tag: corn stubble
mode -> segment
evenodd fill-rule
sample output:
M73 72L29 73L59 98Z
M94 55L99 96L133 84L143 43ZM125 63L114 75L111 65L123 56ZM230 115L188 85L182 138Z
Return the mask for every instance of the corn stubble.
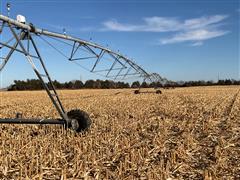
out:
M93 123L89 131L84 133L76 134L57 125L0 125L0 179L125 179L240 179L240 137L239 133L240 115L240 95L235 96L240 88L236 87L214 87L180 88L163 91L162 95L152 94L141 94L135 95L132 90L92 90L60 91L60 95L67 110L79 108L89 113ZM13 118L17 112L22 112L24 118L40 117L45 118L57 118L58 115L43 90L33 92L1 92L0 118Z

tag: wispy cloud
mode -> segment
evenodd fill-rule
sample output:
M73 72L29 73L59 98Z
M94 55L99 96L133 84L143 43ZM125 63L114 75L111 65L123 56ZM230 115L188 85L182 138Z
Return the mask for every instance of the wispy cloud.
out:
M166 17L151 17L143 18L143 24L128 24L120 23L116 20L110 20L103 23L104 26L103 31L113 31L136 32L174 32L175 34L171 37L165 38L160 40L160 44L169 44L183 42L188 41L192 41L194 46L198 45L202 45L204 40L205 40L222 36L228 33L230 31L225 31L220 29L223 20L224 20L229 16L225 15L214 15L210 16L204 16L197 18L188 19L184 20L180 20L176 17L172 18Z
M200 42L196 42L191 45L192 46L202 46L203 44L203 42L199 41Z
M222 36L228 33L228 31L216 30L212 30L212 31L205 29L200 29L196 30L190 31L179 33L178 33L172 37L160 40L161 44L170 44L174 43L190 41L197 42L203 42L205 40Z
M117 31L142 32L159 32L176 31L180 26L179 22L174 18L155 17L148 17L150 18L145 18L143 19L144 23L139 25L129 24L124 24L120 23L116 20L110 20L103 23L104 27L102 30L109 31Z
M146 32L164 32L173 31L186 30L200 28L205 27L209 25L213 25L227 18L229 16L225 15L216 15L212 16L206 16L198 18L190 19L184 20L186 21L181 21L176 18L160 17L154 16L156 17L148 17L143 19L144 23L140 24L126 24L120 23L116 20L112 20L106 21L103 24L104 26L103 30L108 31L125 31Z

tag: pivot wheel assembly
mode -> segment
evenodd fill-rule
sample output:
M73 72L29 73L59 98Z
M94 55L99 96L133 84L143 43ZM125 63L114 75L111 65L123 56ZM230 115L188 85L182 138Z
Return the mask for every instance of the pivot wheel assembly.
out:
M156 94L162 94L161 90L156 90Z
M141 92L140 90L136 90L135 89L134 94L147 93L154 93L149 91L142 92L144 91ZM157 89L155 93L158 94L162 94L162 91L158 89L158 91Z
M139 94L141 92L139 90L135 90L134 93L135 94Z
M59 124L78 132L86 130L90 127L91 121L87 113L81 110L77 109L66 112L53 81L46 67L43 59L40 53L36 40L40 38L44 42L69 61L73 62L82 67L82 66L75 61L94 59L94 61L90 68L83 68L92 73L97 73L102 72L104 77L116 80L122 80L128 77L134 77L143 78L151 82L167 82L167 79L162 78L159 74L155 73L150 74L130 59L118 52L113 51L107 48L92 42L86 41L66 34L66 32L62 33L58 33L38 28L31 23L28 23L23 15L17 15L17 19L13 19L8 16L0 15L0 40L0 73L1 73L15 52L22 54L30 65L36 76L41 83L56 110L61 118L57 119L43 119L39 118L33 119L26 119L22 118L22 114L17 114L16 118L0 118L0 124ZM50 42L44 38L50 38L62 42L70 47L70 53L67 55ZM106 61L105 59L109 60L110 64L108 63L104 65L105 64L99 65L99 61ZM135 94L141 94L140 89L135 91ZM11 6L7 4L8 12ZM9 35L11 38L7 39Z
M72 110L67 113L68 118L70 123L68 124L68 128L70 128L77 132L80 132L88 129L90 126L92 122L87 113L81 110L77 109L73 110Z

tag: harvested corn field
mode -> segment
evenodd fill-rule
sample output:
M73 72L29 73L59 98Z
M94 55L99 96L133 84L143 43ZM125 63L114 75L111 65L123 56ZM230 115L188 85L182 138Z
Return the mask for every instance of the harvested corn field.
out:
M89 113L93 123L90 129L84 133L77 134L69 130L65 130L59 125L0 125L1 136L0 141L0 179L95 179L219 179L240 179L240 136L239 132L240 118L240 95L238 86L220 87L179 88L164 90L162 95L151 93L134 95L133 90L68 90L58 92L67 111L75 108L79 108ZM21 112L24 118L32 118L36 117L47 118L58 118L58 115L44 91L23 92L1 92L0 118L15 118L17 112Z

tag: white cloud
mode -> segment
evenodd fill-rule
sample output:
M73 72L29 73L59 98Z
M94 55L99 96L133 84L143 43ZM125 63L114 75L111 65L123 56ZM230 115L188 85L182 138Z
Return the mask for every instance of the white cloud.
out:
M162 17L156 17L158 16L144 18L142 24L128 24L120 23L116 20L111 20L103 22L104 28L101 30L108 31L114 31L135 32L175 32L175 34L171 37L159 40L161 44L168 44L188 41L199 42L194 45L202 45L204 40L222 36L229 32L220 29L222 21L229 17L226 15L213 15L211 16L202 16L202 17L183 20L179 20L178 18Z
M120 23L116 20L110 20L103 23L104 27L103 30L106 31L119 31L138 32L161 32L174 31L178 30L181 24L174 18L155 17L149 17L143 19L144 23L142 24L126 24Z
M161 17L153 16L155 17L148 17L143 19L144 23L140 24L126 24L120 23L116 20L112 20L106 21L103 23L105 32L106 31L123 31L150 32L161 32L178 31L182 30L195 29L204 27L218 23L228 17L227 15L216 15L212 16L204 16L199 18L189 19L182 21L178 20L177 18Z
M202 46L203 44L203 42L201 41L197 42L194 43L190 45L192 46Z
M209 30L203 29L200 29L196 30L190 31L178 33L176 34L172 37L160 40L161 44L169 44L181 42L192 41L198 41L196 42L203 41L208 39L215 38L221 36L222 36L228 33L228 31L216 30Z
M107 30L118 31L139 31L137 30L141 27L137 26L128 24L123 24L119 23L115 20L109 20L111 21L107 21L102 24L105 26L102 30L106 30L107 32Z
M172 18L156 17L151 17L147 18L144 18L145 24L143 30L144 31L156 32L160 32L175 31L180 29L181 28L181 24L176 18Z
M221 21L222 21L228 17L227 15L216 15L212 16L206 16L198 18L190 19L184 21L184 27L187 29L194 29L203 28L210 25L213 25L220 22Z

